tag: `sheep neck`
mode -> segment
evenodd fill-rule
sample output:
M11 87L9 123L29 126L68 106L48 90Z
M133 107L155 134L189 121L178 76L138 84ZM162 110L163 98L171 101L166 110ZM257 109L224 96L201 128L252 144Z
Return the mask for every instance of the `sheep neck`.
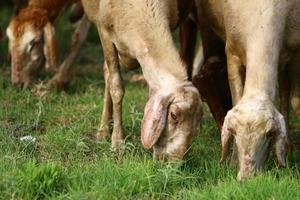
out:
M142 68L144 76L150 88L155 91L160 89L164 89L166 90L171 89L177 86L182 85L188 82L188 78L187 74L186 67L180 59L179 54L172 41L168 41L164 43L161 41L156 41L160 44L151 43L151 46L143 45L142 50L143 51L139 50L136 57L140 64Z
M47 11L48 18L53 22L59 15L64 7L73 2L77 2L74 0L63 0L65 1L59 0L32 0L28 3L30 7L34 7Z
M257 48L250 50L247 56L248 60L246 72L246 76L244 92L244 96L249 96L258 95L267 96L272 102L275 98L276 89L277 75L279 60L279 53L280 45L277 45L273 42L269 44L273 46L265 45L261 45Z
M285 32L287 13L287 9L281 9L281 6L273 6L268 6L269 10L264 12L261 16L256 18L258 19L252 21L252 26L248 27L255 27L255 24L260 24L260 28L252 29L253 31L249 32L247 36L246 52L247 52L246 56L247 62L245 63L247 67L246 72L246 78L245 82L244 95L266 95L272 102L275 98L277 77L279 61L279 57L282 47L283 43L283 39Z

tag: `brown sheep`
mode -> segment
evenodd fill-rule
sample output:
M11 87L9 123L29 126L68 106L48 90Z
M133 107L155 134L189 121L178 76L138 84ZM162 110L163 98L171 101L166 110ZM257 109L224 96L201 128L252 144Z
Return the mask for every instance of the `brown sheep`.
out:
M35 77L44 65L47 71L56 71L60 70L50 83L64 86L65 82L64 71L68 70L73 62L82 43L87 34L89 23L85 16L83 17L82 22L80 22L73 36L73 42L70 54L60 68L58 66L58 46L55 31L55 27L54 25L57 18L67 6L77 1L71 0L65 1L55 0L57 1L49 0L30 0L25 8L21 9L17 16L13 17L7 29L7 33L9 40L9 45L12 61L12 68L11 79L13 84L20 85L27 87L33 82Z

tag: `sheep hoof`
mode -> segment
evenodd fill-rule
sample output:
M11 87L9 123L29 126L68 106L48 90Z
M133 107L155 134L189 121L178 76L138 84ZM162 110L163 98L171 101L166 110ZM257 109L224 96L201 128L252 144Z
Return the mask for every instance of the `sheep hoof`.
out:
M60 75L61 74L56 74L54 77L47 82L46 87L50 90L55 88L59 91L62 91L66 88L68 81L64 80L63 79Z
M122 130L114 132L113 131L112 137L112 141L111 139L112 144L111 145L113 149L119 149L120 146L122 146L120 145L124 143L124 135Z
M96 140L99 140L97 141L102 140L107 140L109 136L109 131L110 133L109 128L101 128L96 134Z

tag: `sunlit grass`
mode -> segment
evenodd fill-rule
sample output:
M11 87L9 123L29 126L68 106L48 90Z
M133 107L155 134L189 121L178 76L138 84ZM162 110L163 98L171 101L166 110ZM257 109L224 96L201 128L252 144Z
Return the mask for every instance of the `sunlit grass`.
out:
M296 147L294 154L290 155L287 169L278 169L272 156L266 170L256 177L242 183L236 181L236 168L219 164L220 152L220 136L211 116L207 113L203 119L201 131L195 140L189 153L184 161L180 163L162 163L152 160L151 153L144 151L140 143L140 123L147 94L147 87L136 84L130 85L126 83L126 95L124 101L124 127L128 136L125 143L119 152L111 151L109 142L93 140L93 135L97 129L102 106L103 88L103 81L99 78L82 77L75 80L71 83L72 92L58 93L54 91L42 98L29 91L22 91L11 86L1 88L0 97L1 101L0 108L0 193L2 199L38 199L42 198L65 199L298 199L300 186L299 179L299 151ZM27 135L32 135L37 141L20 142L20 138ZM293 119L293 126L298 127L298 121ZM4 79L5 84L9 85L8 80ZM296 128L293 134L299 134Z

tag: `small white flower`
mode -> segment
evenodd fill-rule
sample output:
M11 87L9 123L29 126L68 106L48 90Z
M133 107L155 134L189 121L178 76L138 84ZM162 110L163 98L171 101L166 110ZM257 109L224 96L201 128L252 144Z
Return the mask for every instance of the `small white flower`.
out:
M36 138L30 135L26 136L22 137L21 136L20 141L25 142L23 141L35 142L36 140Z

